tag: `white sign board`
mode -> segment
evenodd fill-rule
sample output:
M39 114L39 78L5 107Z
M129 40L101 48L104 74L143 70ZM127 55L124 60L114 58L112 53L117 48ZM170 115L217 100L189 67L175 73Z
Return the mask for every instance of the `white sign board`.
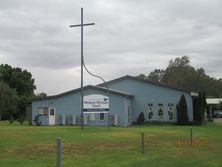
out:
M100 113L109 112L109 97L103 95L95 94L91 94L93 95L88 95L83 97L83 109L84 113Z

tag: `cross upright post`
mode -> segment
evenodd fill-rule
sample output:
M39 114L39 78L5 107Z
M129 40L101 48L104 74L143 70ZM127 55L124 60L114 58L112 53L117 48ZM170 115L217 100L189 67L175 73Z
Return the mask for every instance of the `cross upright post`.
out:
M83 21L83 8L81 8L81 24L74 25L70 25L70 27L81 27L81 128L83 131L83 65L84 61L83 56L83 26L95 25L95 23L90 23L84 24Z

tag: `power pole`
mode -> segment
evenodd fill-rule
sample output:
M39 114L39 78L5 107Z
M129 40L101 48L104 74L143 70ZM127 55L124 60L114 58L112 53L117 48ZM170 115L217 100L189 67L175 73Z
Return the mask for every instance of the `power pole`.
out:
M83 21L83 8L81 8L81 24L74 25L70 25L70 27L81 27L81 128L83 131L83 61L84 63L83 54L83 27L86 26L95 25L95 23L90 23L84 24Z

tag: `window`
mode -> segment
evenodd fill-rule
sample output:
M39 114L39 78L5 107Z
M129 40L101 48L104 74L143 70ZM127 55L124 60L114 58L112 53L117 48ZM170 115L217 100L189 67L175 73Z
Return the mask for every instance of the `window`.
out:
M169 121L173 121L173 105L174 104L170 103L168 105L168 119Z
M151 120L153 119L153 111L150 111L148 114L148 119Z
M90 113L89 116L89 121L96 121L96 114L94 113Z
M38 110L38 115L48 115L48 107L39 107Z
M161 107L158 111L158 119L161 120L163 119L163 111Z
M100 121L104 121L105 114L104 113L100 113Z
M50 116L54 116L55 114L55 113L54 109L50 109Z
M159 120L163 120L163 104L158 104L158 111L157 109L158 114L158 118Z
M154 104L150 103L149 102L148 107L153 107L153 105Z
M163 104L158 104L158 107L163 107Z
M149 120L153 120L153 105L154 104L150 103L148 105L148 117L147 115L148 119Z

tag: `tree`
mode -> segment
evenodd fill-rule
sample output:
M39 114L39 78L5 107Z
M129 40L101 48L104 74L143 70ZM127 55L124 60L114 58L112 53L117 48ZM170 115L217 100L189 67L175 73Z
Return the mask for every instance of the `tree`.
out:
M221 79L217 79L209 76L205 74L205 72L203 68L196 69L190 65L190 60L188 56L184 56L180 58L178 57L173 60L170 60L168 65L166 69L156 69L153 71L147 76L144 74L140 75L139 79L140 78L141 78L161 83L167 85L180 88L185 89L196 92L205 92L206 96L217 97L222 97L222 77Z
M5 119L10 119L14 116L16 109L17 95L15 90L11 88L6 84L4 82L0 81L0 120Z
M188 123L188 119L187 106L186 100L184 95L182 95L180 99L179 104L177 106L177 123L180 125L186 125Z
M221 110L222 110L222 100L221 102L220 100L218 109Z
M36 94L36 98L43 98L47 97L47 94L43 92L41 93Z
M136 78L141 79L147 79L146 75L145 74L141 74L137 76L136 77Z
M11 88L16 90L17 96L17 109L15 115L17 118L25 115L25 105L31 101L33 99L34 95L34 91L36 88L36 86L34 84L34 80L32 77L31 73L26 70L22 70L21 68L14 68L7 64L1 64L0 67L0 81L4 82L5 83Z
M199 92L199 101L200 105L199 103L200 107L199 110L200 108L200 113L199 111L200 115L199 113L200 117L200 122L203 122L204 118L204 116L207 102L206 104L206 97L204 92Z
M164 74L165 76L165 71L161 69L155 69L154 71L149 74L147 78L149 78L147 79L155 82L161 82L163 78Z
M140 125L144 124L145 120L145 117L143 112L141 112L137 119L137 124Z
M174 60L171 59L169 62L169 67L168 65L169 69L171 67L184 67L189 66L190 62L190 60L188 56L184 56L180 58L178 58L178 57Z

